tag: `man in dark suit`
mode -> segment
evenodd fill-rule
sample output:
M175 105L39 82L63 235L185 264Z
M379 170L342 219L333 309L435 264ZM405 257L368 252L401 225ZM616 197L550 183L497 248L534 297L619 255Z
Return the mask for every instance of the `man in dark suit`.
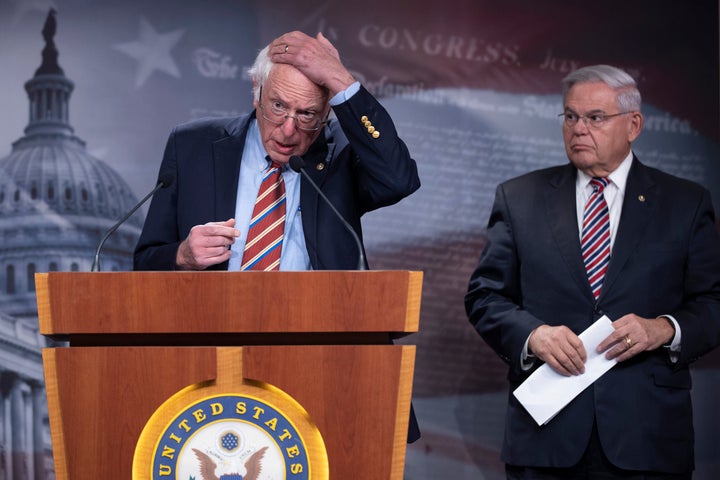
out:
M136 270L165 270L240 269L251 215L263 173L268 167L267 157L280 167L286 190L285 228L279 268L283 270L326 269L355 269L358 265L358 252L352 236L306 180L288 167L289 158L303 156L308 173L362 239L360 217L366 212L395 203L418 189L420 184L416 166L386 110L353 77L340 61L338 52L322 34L312 38L300 32L291 32L278 38L260 52L252 69L255 111L250 115L234 118L199 120L176 127L169 138L158 178L173 178L171 185L157 192L152 202L135 252L134 265ZM337 119L327 120L331 107Z
M158 191L153 198L134 256L134 269L139 270L230 270L253 269L252 263L244 260L246 242L254 207L265 174L276 167L280 170L283 184L284 223L279 244L280 257L269 269L292 270L348 270L358 268L359 255L353 236L308 182L288 166L291 156L302 156L306 171L362 240L360 216L369 211L396 203L419 188L420 184L416 166L386 110L353 77L340 61L338 52L322 34L312 37L299 32L291 32L278 38L259 53L252 69L255 111L250 115L233 118L199 120L175 127L168 140L159 174L159 179L171 179L169 186ZM408 436L410 443L421 436L412 413ZM331 107L337 119L328 120Z
M693 434L689 364L720 343L720 244L709 192L698 185L641 164L630 148L643 126L639 93L632 77L615 67L601 65L578 69L563 80L563 137L570 164L539 170L499 185L488 226L488 243L471 278L465 301L470 321L485 340L509 366L510 390L514 390L543 362L562 375L583 375L587 352L578 335L604 314L612 320L614 331L598 345L587 346L619 362L541 427L510 393L502 453L508 479L595 478L652 479L690 479L694 465ZM585 205L597 200L603 212L595 227ZM597 243L584 239L583 230L600 229ZM595 248L600 252L597 260L589 258Z

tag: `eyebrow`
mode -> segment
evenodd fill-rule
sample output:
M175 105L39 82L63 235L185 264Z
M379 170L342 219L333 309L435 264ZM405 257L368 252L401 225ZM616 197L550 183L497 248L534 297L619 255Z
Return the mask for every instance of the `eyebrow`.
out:
M297 108L295 112L312 113L318 114L317 113L323 110L323 102L319 102L304 108ZM275 101L280 103L287 108L288 102L278 96L277 94L273 95L268 94L267 99L271 101Z
M583 115L595 114L600 113L605 114L606 112L605 110L601 109L591 109L593 110L586 111ZM569 112L574 113L580 115L579 113L572 109L568 107L565 107L565 112Z

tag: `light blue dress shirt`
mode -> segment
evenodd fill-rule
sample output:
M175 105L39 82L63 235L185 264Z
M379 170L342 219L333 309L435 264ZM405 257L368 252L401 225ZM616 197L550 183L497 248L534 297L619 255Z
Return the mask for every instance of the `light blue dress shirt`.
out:
M235 212L236 228L240 231L240 235L231 248L231 256L228 267L228 271L239 271L253 208L262 179L263 173L267 170L269 163L266 159L267 153L262 143L256 120L252 120L249 126L241 162ZM280 270L310 270L311 266L305 242L300 209L300 174L294 171L285 165L282 172L286 193L286 213L285 228L280 263Z

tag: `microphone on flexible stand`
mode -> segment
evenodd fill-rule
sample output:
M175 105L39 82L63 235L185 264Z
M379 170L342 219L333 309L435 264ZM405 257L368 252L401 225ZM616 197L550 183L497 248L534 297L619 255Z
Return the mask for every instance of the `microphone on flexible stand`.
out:
M292 170L301 174L312 186L340 220L343 225L351 234L356 244L359 253L358 258L358 265L357 270L367 270L365 263L365 257L361 242L357 234L350 224L346 221L336 208L307 173L305 170L305 161L299 156L291 156L289 160L289 164Z
M91 272L100 272L100 267L99 260L100 252L104 244L111 234L115 232L128 218L160 189L170 186L173 182L174 178L170 175L165 175L160 177L154 189L149 193L129 211L115 224L108 230L104 234L96 249L93 263L91 268Z

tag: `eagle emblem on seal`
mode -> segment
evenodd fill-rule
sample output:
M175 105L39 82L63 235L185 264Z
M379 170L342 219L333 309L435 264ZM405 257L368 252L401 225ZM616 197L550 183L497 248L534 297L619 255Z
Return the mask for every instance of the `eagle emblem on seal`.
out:
M253 453L244 464L246 472L244 476L239 473L233 473L223 474L218 477L215 473L217 466L211 457L196 448L192 449L200 463L200 473L203 480L257 480L262 469L261 461L268 447L266 446Z

